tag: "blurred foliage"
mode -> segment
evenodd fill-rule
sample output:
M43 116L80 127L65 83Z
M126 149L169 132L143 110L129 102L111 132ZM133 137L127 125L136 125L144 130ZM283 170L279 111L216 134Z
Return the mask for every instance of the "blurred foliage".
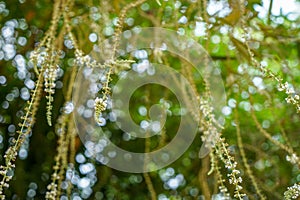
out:
M268 1L250 0L246 1L246 11L242 12L242 2L238 0L193 0L175 1L160 0L161 6L155 1L149 1L129 10L126 16L123 31L141 27L164 27L193 38L203 46L221 72L227 96L227 104L223 111L225 121L223 135L229 145L228 149L238 163L237 168L241 171L243 191L249 199L259 199L246 170L238 143L236 125L239 124L243 146L250 167L260 189L267 199L282 199L287 188L300 181L299 161L293 164L287 161L289 154L269 139L261 132L253 117L253 111L261 128L270 133L272 139L286 146L293 148L295 153L299 153L299 116L294 106L286 102L287 93L278 91L279 83L264 75L252 62L253 57L262 66L269 69L293 86L294 96L300 92L300 13L289 13L282 9L280 13L273 13L269 6L278 6L279 1ZM53 12L53 0L10 0L0 3L0 25L1 29L0 44L0 134L1 163L5 162L4 155L9 146L13 144L12 139L17 137L18 124L21 120L33 83L37 78L32 65L29 61L31 52L38 46L50 26ZM7 199L44 199L53 171L54 159L57 154L58 136L55 126L48 126L46 115L47 98L41 98L34 127L20 149L13 178L5 192ZM151 199L149 184L145 181L147 175L121 172L107 167L91 157L77 137L75 143L76 156L75 168L65 174L73 173L71 199ZM223 199L218 188L218 177L215 173L207 175L210 168L210 156L200 159L197 155L202 144L200 131L190 148L175 162L163 169L148 173L156 194L154 199ZM78 43L78 47L86 54L114 33L117 19L122 9L132 1L126 0L75 0L73 7L69 14L73 33ZM55 35L57 42L62 44L62 55L59 63L60 69L56 82L56 90L53 103L52 122L56 122L62 113L75 56L73 48L69 48L69 40L63 31ZM135 92L130 103L133 119L138 123L145 118L137 113L141 106L146 107L159 101L161 94L168 95L170 100L176 98L158 85L151 89L145 86ZM137 152L144 152L145 146L144 139L124 140L124 133L108 121L106 128L112 132L112 141L126 150ZM174 116L166 125L166 130L175 132L179 120ZM160 137L152 139L150 150L154 149L159 145ZM219 162L221 173L228 183L227 177L228 170ZM170 66L177 68L181 67L177 60L168 59ZM63 29L64 22L62 18L58 20L58 29ZM248 42L240 35L247 29ZM83 187L79 182L88 180L89 184ZM243 15L247 18L244 29L242 23ZM229 192L233 195L234 187L228 185ZM172 135L168 135L164 142L172 140ZM91 34L96 34L97 39L91 41ZM247 44L253 52L253 56L249 53ZM145 95L151 96L146 104ZM171 112L176 112L176 106L171 108ZM203 85L198 84L199 89L203 91ZM171 187L172 180L177 183ZM84 167L91 169L85 172Z

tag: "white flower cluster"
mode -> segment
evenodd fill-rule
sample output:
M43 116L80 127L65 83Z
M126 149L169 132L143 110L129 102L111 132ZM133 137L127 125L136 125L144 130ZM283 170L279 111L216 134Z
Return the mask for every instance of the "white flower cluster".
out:
M230 172L227 174L229 183L235 186L234 197L240 199L246 196L246 195L240 191L243 189L240 185L242 182L242 178L238 175L240 175L240 171L236 169L237 163L234 159L229 153L227 149L228 144L226 143L224 138L221 138L218 130L218 126L221 127L216 121L213 113L213 109L210 105L208 101L201 99L200 102L200 110L203 115L201 119L201 125L203 125L203 132L202 141L206 143L207 147L214 147L217 155L224 164L226 169ZM227 188L222 187L222 192L227 193Z
M58 68L59 67L48 67L45 71L44 75L45 79L45 84L44 82L45 88L45 92L47 92L49 94L53 94L55 93L54 89L56 85L55 82L57 76Z
M289 187L288 187L286 192L284 192L284 198L285 200L296 199L300 196L300 185L297 183L296 182L293 186Z
M216 153L219 157L221 161L225 164L225 168L227 168L229 172L227 175L230 184L234 185L235 186L234 197L238 199L242 199L247 195L241 192L241 191L243 188L240 184L242 183L242 179L240 176L240 171L236 169L237 163L231 155L229 155L227 148L228 144L226 143L224 138L221 138L217 141L216 146Z
M17 152L13 145L10 147L9 147L5 155L4 154L5 162L6 166L0 166L0 175L3 177L0 183L0 199L5 199L5 196L3 192L4 192L4 188L8 188L9 186L8 182L12 179L12 173L10 174L15 167L15 164L13 164L13 161L15 161L17 157Z
M47 63L46 67L47 67L44 74L45 78L45 84L44 82L45 88L46 89L44 89L47 94L46 98L47 100L47 114L46 112L47 117L47 121L50 127L51 126L52 126L51 118L52 114L52 108L53 108L52 104L54 100L53 96L55 92L55 88L56 84L55 82L57 77L57 74L59 67L58 65L54 66L53 66L48 63Z
M287 155L286 158L287 161L293 164L297 164L299 162L299 158L294 152L291 156Z
M201 122L203 134L201 137L202 141L205 142L205 147L209 149L209 148L214 147L216 142L218 139L220 135L214 123L214 119L213 108L209 105L208 101L201 99L200 102L200 111L202 115Z
M219 186L219 188L220 192L227 195L228 196L229 196L228 192L227 194L228 190L224 185L223 185ZM224 180L223 180L224 182L226 181Z
M48 191L46 193L45 198L50 200L54 200L57 199L57 195L58 191L57 188L57 184L52 182L52 183L47 186Z
M103 65L99 63L95 60L92 59L91 56L87 55L83 55L85 54L80 50L76 50L75 53L75 63L79 66L84 66L84 65L88 67L94 68L98 67L100 68L104 68L104 65Z
M297 93L296 95L294 88L287 82L283 83L279 83L278 87L278 91L283 91L288 95L285 99L287 103L292 104L296 106L297 112L300 112L300 97Z
M96 97L94 106L100 110L103 111L106 109L107 104L107 100L101 99L103 98Z
M105 100L102 98L100 98L96 97L94 105L95 111L95 113L94 117L96 122L100 124L102 124L101 119L100 121L100 117L103 111L105 111L107 106L107 100Z

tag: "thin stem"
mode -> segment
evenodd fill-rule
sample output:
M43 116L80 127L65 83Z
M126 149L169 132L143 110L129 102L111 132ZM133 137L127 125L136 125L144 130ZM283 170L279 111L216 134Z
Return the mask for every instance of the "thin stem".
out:
M238 122L239 117L237 109L235 109L235 119L236 127L237 141L240 152L242 159L243 162L246 170L246 172L250 178L251 181L257 193L260 198L260 199L265 200L266 198L262 193L260 189L259 188L252 171L248 163L248 161L246 157L246 154L244 150L242 139L240 131L239 120Z
M271 19L271 15L273 4L273 0L270 0L269 8L268 11L268 15L267 19L268 19L267 23L270 25Z

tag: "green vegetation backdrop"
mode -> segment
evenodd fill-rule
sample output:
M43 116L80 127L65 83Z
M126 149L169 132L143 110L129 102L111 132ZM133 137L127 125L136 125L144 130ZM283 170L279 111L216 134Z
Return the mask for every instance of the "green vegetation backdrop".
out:
M300 3L292 0L184 0L180 1L166 0L100 0L9 0L0 2L0 140L1 162L0 192L2 199L121 199L160 199L297 199L300 195L299 123L300 99ZM144 71L150 70L142 64L147 61L167 65L184 75L197 95L196 99L186 99L192 105L196 100L200 107L186 109L200 121L196 137L186 152L173 163L157 171L141 173L127 173L107 167L103 156L94 157L88 149L91 143L81 141L77 134L73 113L80 109L72 102L72 98L84 98L85 90L71 94L79 67L98 68L105 67L98 97L91 102L89 110L84 115L94 113L98 126L102 127L115 145L132 152L150 152L165 146L174 138L184 112L174 94L163 86L152 84L144 85L136 90L130 100L130 113L133 121L142 127L149 123L149 108L154 104L159 104L166 112L168 117L164 127L157 136L144 139L131 136L115 125L115 118L109 107L111 89L121 74L133 68ZM115 59L120 37L127 37L144 27L161 27L175 31L178 35L191 38L201 45L208 53L203 60L203 66L208 65L210 57L222 79L227 97L226 104L221 109L221 117L215 119L207 74L200 78L189 63L162 51L145 51ZM112 38L111 60L104 58L105 63L98 63L88 56L89 52L104 44L107 38ZM201 145L209 155L199 157Z

